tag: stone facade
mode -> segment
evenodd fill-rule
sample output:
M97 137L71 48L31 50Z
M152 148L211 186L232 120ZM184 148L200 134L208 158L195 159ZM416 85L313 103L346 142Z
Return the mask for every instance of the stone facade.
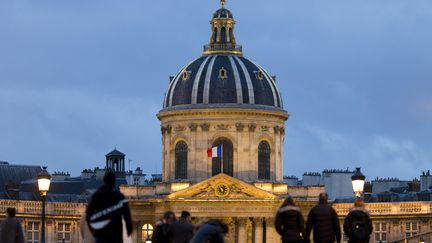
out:
M260 110L254 109L190 109L192 110L170 111L163 111L159 112L158 117L161 121L163 148L163 181L168 182L175 181L175 148L177 143L181 141L185 141L188 147L187 180L197 182L212 177L212 159L207 157L207 149L212 147L214 141L220 138L225 138L232 142L233 146L233 176L242 180L250 182L254 181L258 181L258 147L260 142L265 141L270 145L270 181L282 181L283 163L284 121L288 118L288 114L284 112Z

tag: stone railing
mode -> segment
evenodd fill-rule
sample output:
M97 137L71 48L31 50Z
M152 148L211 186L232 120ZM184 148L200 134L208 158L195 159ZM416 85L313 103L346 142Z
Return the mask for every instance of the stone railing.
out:
M377 215L409 215L414 213L417 214L432 214L432 202L390 202L388 203L367 203L366 207L370 212L372 216ZM342 203L338 204L333 204L333 206L337 212L339 216L348 215L349 209L353 207L353 204Z
M417 235L395 241L391 241L391 243L428 243L432 242L432 232L425 232L427 233L422 233Z
M53 216L80 216L84 214L86 206L86 204L82 203L77 203L55 202L46 202L46 214ZM16 208L18 214L30 214L37 215L41 214L41 201L29 201L7 200L0 200L0 214L4 214L7 208L12 207Z

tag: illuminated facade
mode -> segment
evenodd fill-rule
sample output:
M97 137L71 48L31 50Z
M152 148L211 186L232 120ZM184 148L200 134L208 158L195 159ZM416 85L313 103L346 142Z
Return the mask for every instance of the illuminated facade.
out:
M185 66L170 81L163 103L163 109L156 115L161 122L163 165L162 182L143 186L132 185L119 187L130 202L134 227L133 242L142 243L152 233L155 221L167 210L172 210L178 215L184 210L190 211L194 224L210 218L218 218L228 223L230 231L226 238L228 243L268 243L279 242L279 237L275 231L273 224L275 212L288 192L294 197L306 216L310 208L316 204L318 194L325 189L321 186L307 186L289 187L283 180L283 147L285 132L285 122L289 116L283 108L282 97L276 86L275 77L271 76L261 67L243 56L242 48L237 44L234 33L235 22L232 13L224 7L225 1L221 1L223 6L213 14L211 22L211 35L209 44L204 47L203 55ZM375 227L371 241L389 242L409 237L420 235L426 240L432 229L432 202L400 202L396 203L374 203L368 204ZM85 211L85 204L48 202L47 207L47 242L82 242L79 236L79 220ZM28 242L40 242L40 202L1 200L0 205L0 218L7 207L17 207L17 216L23 222ZM334 204L342 222L352 204ZM107 165L120 170L124 167L124 156L117 160L107 160ZM209 158L206 150L213 147L221 147L221 157Z

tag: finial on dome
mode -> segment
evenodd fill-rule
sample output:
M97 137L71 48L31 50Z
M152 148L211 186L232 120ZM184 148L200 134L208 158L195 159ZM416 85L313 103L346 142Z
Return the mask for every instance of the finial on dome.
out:
M223 9L226 1L227 0L220 0L221 4L221 6Z

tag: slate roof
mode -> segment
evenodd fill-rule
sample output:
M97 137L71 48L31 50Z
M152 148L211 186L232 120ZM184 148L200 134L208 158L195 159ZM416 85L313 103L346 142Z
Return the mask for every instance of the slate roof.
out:
M19 185L23 181L31 179L36 181L38 173L43 170L40 166L18 165L12 165L8 163L2 162L0 165L0 199L4 199L8 198L6 191L6 186L11 183Z

